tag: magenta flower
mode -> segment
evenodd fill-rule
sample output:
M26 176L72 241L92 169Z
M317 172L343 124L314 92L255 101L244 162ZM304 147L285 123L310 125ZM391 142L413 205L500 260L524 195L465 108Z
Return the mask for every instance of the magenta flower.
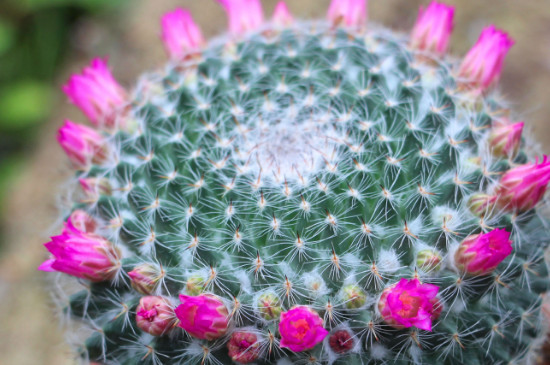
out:
M489 26L483 30L477 42L464 58L459 71L459 76L465 79L467 83L480 89L485 90L498 81L500 77L503 67L505 58L510 48L514 45L514 41L509 37L507 33L497 29L493 26Z
M422 51L426 51L442 55L447 51L451 35L453 29L454 7L443 4L434 0L426 9L420 6L419 14L411 35L411 46Z
M113 77L107 65L107 61L100 58L96 58L91 61L90 66L84 68L81 74L73 74L62 89L66 94L71 102L81 109L94 125L98 127L102 127L113 128L116 120L116 111L127 102L127 98L125 90L121 87Z
M180 60L190 53L196 52L206 43L200 29L194 21L190 12L184 9L179 8L171 12L166 13L162 18L161 22L162 26L162 39L168 54L174 60Z
M294 352L299 352L311 349L321 342L327 336L329 332L323 328L323 321L317 312L306 306L298 306L280 314L279 332L281 337L280 346L289 349Z
M279 1L276 6L274 10L273 17L272 19L274 24L281 27L288 26L292 24L294 20L288 8L286 3L283 1Z
M550 181L550 161L548 161L548 156L544 156L543 161L539 163L537 158L536 163L522 165L508 170L502 177L498 186L495 191L498 198L497 203L501 208L523 212L534 208L538 202L542 199L546 191L547 186Z
M514 157L518 152L521 143L522 133L524 125L524 122L518 122L518 123L506 125L500 124L494 127L489 137L489 144L492 149L492 153L496 156L509 157Z
M385 289L382 294L378 303L378 309L384 320L387 324L397 329L413 327L429 331L432 329L432 321L438 318L441 312L441 305L436 297L439 290L438 286L430 284L423 284L417 279L408 279L402 278L399 282Z
M328 20L334 25L343 25L347 27L354 27L358 28L364 26L367 21L367 0L332 0L327 15Z
M217 0L224 7L228 17L229 23L229 31L235 35L241 35L251 31L257 30L262 25L264 21L262 6L260 0Z
M257 360L260 355L260 344L257 335L251 332L243 330L237 330L231 334L231 337L227 345L229 355L234 362L241 364L248 364Z
M89 214L82 210L74 210L68 219L68 224L74 227L80 231L87 233L94 233L97 228L97 222Z
M75 168L85 170L89 168L92 163L102 163L106 158L106 154L103 136L91 128L66 120L64 125L58 131L57 138L58 142L64 150Z
M454 256L457 268L466 273L476 275L485 275L491 273L513 250L510 238L510 233L502 229L496 229L488 233L472 235L463 240L460 245Z
M53 257L41 264L38 269L44 271L54 271L63 272L70 275L96 282L106 281L111 279L118 273L120 266L120 253L111 243L104 238L95 234L87 233L81 231L68 220L61 235L53 236L50 241L44 245Z
M180 321L179 326L192 336L200 339L213 340L223 336L227 331L229 323L229 314L227 308L218 296L207 294L203 294L198 296L190 296L180 295L181 304L176 308L175 312L177 317Z
M165 298L158 296L147 296L141 298L139 304L136 309L136 323L139 328L148 333L154 336L160 336L165 334L173 328L176 322L176 319L173 308Z
M132 287L137 291L142 294L146 295L150 295L155 289L159 280L162 276L155 267L145 263L137 266L131 271L127 273L130 278Z

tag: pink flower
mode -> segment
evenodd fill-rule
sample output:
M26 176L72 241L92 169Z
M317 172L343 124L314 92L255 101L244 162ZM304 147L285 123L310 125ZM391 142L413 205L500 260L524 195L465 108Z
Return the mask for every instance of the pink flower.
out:
M493 26L489 26L483 30L477 42L465 57L459 71L459 76L467 80L466 82L482 90L485 90L498 81L502 71L505 58L509 50L513 46L514 42L506 33L497 29Z
M281 347L287 348L294 352L299 352L311 349L321 342L327 336L329 332L323 328L323 322L318 313L306 306L297 306L285 312L282 312L280 317L279 330L281 337L280 343Z
M347 27L354 27L358 28L364 26L367 21L367 0L332 0L327 15L329 21L334 25L343 25Z
M397 283L385 289L382 294L378 303L378 309L385 322L391 326L399 329L403 328L416 327L424 330L431 331L432 327L432 321L439 317L441 310L441 305L436 297L439 290L438 286L430 284L423 284L416 278L410 280L403 278Z
M161 21L162 27L162 38L167 52L173 60L180 60L190 53L198 51L201 46L206 44L200 29L194 21L189 11L179 8L172 12L168 12L163 16Z
M443 4L434 0L426 9L420 7L417 21L412 31L411 40L412 46L417 49L442 55L447 51L451 35L453 29L454 7Z
M550 163L548 160L548 156L544 156L543 161L539 163L537 159L536 163L522 165L509 170L503 175L498 186L495 191L498 198L497 203L502 209L510 209L522 212L533 209L536 205L543 197L546 191L547 185L550 181Z
M219 297L209 294L204 294L197 296L190 296L180 295L181 304L176 308L175 312L177 317L180 321L179 326L192 336L200 339L213 340L222 336L227 332L229 316L228 310Z
M106 153L104 145L104 139L101 134L88 127L66 120L64 125L58 131L57 138L58 142L64 150L75 168L85 170L89 168L92 163L102 163L106 158Z
M513 250L510 238L510 233L502 229L496 229L488 233L472 235L463 240L454 256L456 266L463 272L475 275L485 275L491 273Z
M132 287L137 291L142 294L148 295L152 293L155 289L160 278L162 278L162 274L154 267L147 263L136 266L132 271L128 272L128 276L130 277Z
M126 92L117 82L113 77L107 65L107 61L100 58L96 58L91 61L90 66L84 68L81 74L73 74L62 89L66 94L71 102L81 109L95 126L111 128L114 127L116 114L117 109L125 104L127 100Z
M248 364L257 360L260 355L260 349L257 335L251 332L243 330L238 330L233 332L227 346L229 355L234 362L241 364Z
M520 122L513 124L499 124L493 128L488 141L492 149L492 153L496 156L509 157L514 157L517 153L521 144L522 133L524 125L524 122Z
M99 195L112 195L112 188L110 184L108 179L104 178L80 178L79 182L84 193L86 197L86 200L91 201L96 201L99 197Z
M45 246L52 255L51 259L45 261L38 269L44 271L57 271L81 278L90 280L94 282L99 282L112 279L117 273L120 267L120 254L116 248L108 241L104 238L94 234L82 232L68 220L61 235L52 237L50 242L46 243Z
M82 210L74 210L68 219L68 224L71 225L80 231L87 233L94 233L97 228L97 223L89 214Z
M278 26L283 27L288 26L292 24L294 20L288 8L286 3L283 1L279 1L276 6L274 10L273 17L273 23Z
M144 331L154 336L160 336L170 331L174 326L176 322L176 318L172 307L166 299L159 296L147 296L141 298L139 304L136 309L136 322L138 327Z
M241 35L251 31L257 30L264 22L262 6L260 0L218 0L218 2L222 4L228 16L230 32L236 35Z

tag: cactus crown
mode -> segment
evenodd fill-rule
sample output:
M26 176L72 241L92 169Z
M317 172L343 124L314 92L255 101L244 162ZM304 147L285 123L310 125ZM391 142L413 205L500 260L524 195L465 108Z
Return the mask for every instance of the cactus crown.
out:
M477 83L452 60L430 52L402 36L383 29L363 29L363 20L350 18L345 12L324 22L293 21L289 13L284 26L278 21L256 25L234 9L241 0L223 2L231 15L254 29L193 49L163 69L143 76L133 92L94 123L102 126L101 142L91 135L77 176L86 193L76 197L72 211L84 213L95 225L90 229L72 214L62 236L52 238L51 246L63 240L65 254L77 246L94 242L94 262L79 257L76 272L60 268L60 252L48 248L56 258L41 269L68 272L81 278L82 289L69 297L65 312L93 330L81 349L82 357L108 364L219 364L223 363L296 364L438 363L453 364L509 363L527 358L531 343L542 331L539 320L540 294L548 288L543 253L549 237L545 219L535 210L502 204L504 193L498 193L502 174L528 161L524 149L496 157L490 139L495 123L506 123L506 106L496 93ZM486 241L493 256L512 245L493 266L474 271L472 257L481 254ZM510 233L509 238L489 233L498 228ZM331 12L337 12L342 1L334 0Z

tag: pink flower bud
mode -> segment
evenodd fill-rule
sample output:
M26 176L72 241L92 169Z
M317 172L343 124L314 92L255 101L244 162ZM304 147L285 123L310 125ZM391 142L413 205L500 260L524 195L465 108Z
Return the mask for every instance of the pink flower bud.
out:
M355 344L355 340L350 332L346 330L339 330L330 335L328 342L330 347L332 351L338 354L343 354L348 352L354 348Z
M192 336L200 339L213 340L223 336L227 331L229 323L229 314L227 308L219 297L209 294L203 294L198 296L190 296L180 295L181 304L176 308L175 312L177 317L180 321L179 326Z
M260 350L258 338L256 334L243 330L238 330L233 332L227 346L229 355L234 362L241 364L248 364L257 360L260 355Z
M251 31L257 30L264 22L262 6L260 0L217 0L224 7L228 17L229 23L229 31L235 35L241 35Z
M353 27L357 28L365 26L367 21L367 0L332 0L327 15L328 20L335 26L342 25L348 27Z
M154 336L160 336L169 332L174 326L176 322L176 318L174 314L174 311L168 300L159 296L147 296L141 298L138 306L136 309L136 322L138 327L142 330Z
M87 201L97 201L100 195L105 195L110 196L112 193L112 188L110 183L108 179L102 178L80 178L79 182L84 193Z
M90 167L91 163L102 163L106 158L106 153L104 143L104 138L94 130L88 127L66 120L64 125L58 130L57 138L58 142L64 150L75 168L84 170Z
M128 272L128 276L130 277L131 281L131 286L137 291L142 294L146 295L150 295L155 289L159 280L162 278L162 275L156 268L149 264L142 264L135 267L132 271Z
M488 140L493 155L499 157L508 157L512 158L516 156L520 147L524 122L517 122L519 123L505 125L501 124L493 128Z
M537 158L536 163L522 165L509 170L502 177L499 185L494 192L498 197L497 202L498 206L504 209L520 211L520 212L527 211L534 208L538 202L542 199L546 191L547 185L550 181L550 163L547 156L544 156L543 161L539 163Z
M451 35L453 29L454 7L443 4L433 0L426 9L420 7L417 21L412 31L411 38L411 46L422 51L426 51L442 55L447 51Z
M327 336L329 332L323 328L323 321L317 312L306 306L297 306L286 312L281 313L279 328L279 332L281 337L280 346L289 349L294 352L299 352L311 349L321 342Z
M273 23L278 26L283 27L288 26L292 24L294 20L285 2L283 1L279 1L276 6L274 10L273 17Z
M510 238L510 233L502 229L496 229L488 233L472 235L463 240L460 245L454 256L455 260L455 265L463 272L474 275L485 275L491 273L513 250Z
M180 60L190 53L196 52L206 43L200 29L194 21L189 11L179 8L172 12L168 12L163 16L161 21L162 27L162 38L167 52L172 60Z
M83 232L73 226L70 220L68 220L61 235L52 237L50 242L46 243L45 246L52 255L51 259L45 261L38 269L44 271L57 271L81 278L90 280L94 282L99 282L112 279L120 269L120 253L112 244L103 237L93 234Z
M382 294L378 303L379 312L386 323L391 326L398 329L413 327L429 331L432 329L432 321L439 317L441 310L440 303L436 297L439 290L438 286L430 284L423 284L416 278L410 280L403 278L397 283L385 289Z
M506 33L497 29L493 26L489 26L483 30L478 41L465 57L459 71L459 76L465 79L465 82L484 91L499 80L503 67L505 58L509 50L513 46L514 42Z
M124 105L127 100L126 92L117 82L113 77L107 65L107 61L100 58L96 58L91 61L90 66L84 68L81 74L76 74L72 75L68 82L63 86L63 90L69 98L72 103L79 107L95 126L102 127L113 128L115 122L117 109Z
M80 231L87 233L94 233L97 228L97 223L89 214L82 210L74 210L68 219L68 224L71 225Z

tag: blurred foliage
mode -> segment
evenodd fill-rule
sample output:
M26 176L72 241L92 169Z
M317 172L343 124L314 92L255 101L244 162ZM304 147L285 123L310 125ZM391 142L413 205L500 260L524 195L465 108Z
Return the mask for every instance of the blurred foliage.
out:
M38 136L39 125L44 122L50 113L52 96L60 92L53 80L70 49L71 34L77 21L84 16L96 16L123 4L125 0L0 0L0 204L2 204L7 185L17 174L25 160L25 153Z

